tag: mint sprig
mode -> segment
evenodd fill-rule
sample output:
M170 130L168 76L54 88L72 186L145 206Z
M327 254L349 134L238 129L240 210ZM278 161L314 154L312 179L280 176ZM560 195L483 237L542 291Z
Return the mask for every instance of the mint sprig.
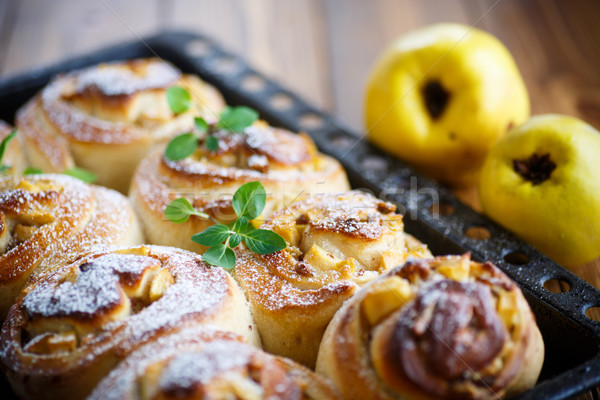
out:
M41 169L33 167L28 167L24 170L23 175L34 175L43 174L43 172Z
M190 94L185 88L178 86L172 86L166 90L166 95L169 106L174 114L180 114L186 111L191 107L192 103L192 99Z
M62 174L70 176L81 180L86 183L93 183L97 181L98 175L90 171L77 167L73 167L63 171Z
M258 113L254 110L245 106L231 107L227 106L220 114L220 118L216 125L217 129L222 129L236 133L241 133L258 119Z
M75 167L63 171L63 175L68 175L79 179L87 183L91 183L95 182L99 178L96 174L81 168ZM0 173L3 173L12 167L1 163L3 157L10 142L17 134L17 130L15 129L6 137L0 142ZM29 175L42 174L43 172L41 169L33 167L28 167L23 171L23 175Z
M187 221L191 215L196 215L205 219L209 219L209 215L195 210L189 201L185 198L178 198L170 203L165 210L165 216L169 221L177 223L183 223Z
M0 142L0 173L3 173L7 171L12 167L10 166L2 163L2 159L11 140L16 136L18 130L14 130Z
M216 223L203 231L192 236L191 240L201 245L209 247L203 257L207 263L227 269L234 268L236 259L235 253L231 250L243 242L252 251L259 254L269 254L283 249L287 246L285 240L275 232L263 229L255 229L251 222L262 213L266 203L266 192L261 182L251 182L240 186L233 196L232 205L238 219L228 224ZM196 211L186 198L179 198L170 203L165 210L165 216L169 221L180 223L187 221L190 215L195 215L212 220L207 214Z
M95 173L78 167L74 167L64 170L62 173L63 175L67 175L81 180L86 183L93 183L97 181L98 177ZM41 169L33 167L28 167L23 171L23 175L38 175L45 173Z
M196 131L184 133L175 137L167 144L164 154L167 159L171 161L179 161L193 154L198 146L203 143L209 151L216 152L219 147L219 142L214 133L220 130L225 130L234 133L243 133L245 129L253 124L259 117L258 113L254 110L246 106L232 107L227 106L220 114L219 119L216 123L210 123L200 117L196 117L194 120ZM167 90L167 99L172 110L176 113L188 110L181 104L186 104L186 98L190 97L188 92L183 88L174 86ZM183 95L184 91L188 95ZM200 139L203 134L203 140Z
M169 142L165 150L165 157L171 161L175 161L183 159L193 154L195 150L198 143L198 137L190 132L175 137Z

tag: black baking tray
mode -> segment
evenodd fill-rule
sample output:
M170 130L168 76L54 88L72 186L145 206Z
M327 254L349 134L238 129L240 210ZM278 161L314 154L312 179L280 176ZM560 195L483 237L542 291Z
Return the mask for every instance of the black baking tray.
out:
M345 167L353 187L366 190L386 200L395 202L404 214L406 230L427 244L434 254L459 254L469 251L476 260L488 260L496 264L521 286L534 312L546 345L546 357L538 385L517 398L522 399L566 399L600 385L600 322L589 319L586 315L587 308L600 306L600 291L529 246L484 216L480 215L459 201L445 188L422 176L409 166L377 149L364 140L357 140L359 133L353 132L334 117L314 108L296 95L254 69L237 56L226 51L209 38L195 33L168 31L146 39L116 46L0 81L0 118L12 123L16 110L28 100L56 74L107 61L156 56L171 62L185 72L197 74L220 90L229 104L250 106L271 124L309 133L321 151L338 159ZM568 283L570 291L555 293L544 288L544 281L555 279ZM489 239L477 240L464 234L469 227L483 227L491 233ZM12 398L13 394L4 381L1 398Z

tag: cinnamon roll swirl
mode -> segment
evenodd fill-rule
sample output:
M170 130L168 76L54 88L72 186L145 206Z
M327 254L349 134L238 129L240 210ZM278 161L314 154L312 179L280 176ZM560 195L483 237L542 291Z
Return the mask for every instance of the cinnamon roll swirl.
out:
M91 400L174 399L235 399L304 400L313 399L334 400L339 398L334 389L322 378L305 368L289 360L270 355L218 331L205 331L189 330L162 337L140 348L121 363L98 385L89 398Z
M122 359L146 342L187 327L213 325L221 329L241 335L253 343L259 343L244 296L231 277L222 268L209 268L197 254L178 249L155 246L127 247L80 253L41 282L28 285L10 311L2 330L0 358L12 387L21 398L51 398L80 399L88 395L98 382Z
M187 197L195 208L210 215L219 221L228 222L235 217L231 204L232 195L244 183L260 180L267 192L267 203L263 213L263 217L297 200L318 192L336 193L348 190L349 186L345 173L339 162L318 152L312 140L305 134L297 135L285 130L271 127L260 121L241 134L223 131L215 132L220 145L216 152L211 151L201 142L194 154L180 161L170 161L161 153L157 152L142 161L134 176L130 196L142 223L148 241L153 244L168 245L204 253L205 248L191 241L190 236L206 229L212 222L193 216L183 224L175 225L165 219L164 212L167 205L177 197Z
M471 261L469 255L440 257L428 260L411 260L363 288L338 311L325 333L318 356L317 371L330 378L346 399L435 399L444 398L477 399L495 399L513 396L534 386L540 371L544 356L544 345L533 315L519 288L503 273L491 263L483 264Z
M22 173L26 166L26 162L22 147L18 139L19 138L13 138L9 143L0 162L3 165L10 168L5 171L0 171L0 176L9 174L18 175ZM13 130L11 126L0 120L0 142L10 135Z
M127 61L106 63L58 76L18 112L16 120L18 129L22 133L29 163L45 172L59 172L77 165L98 174L98 183L126 193L134 170L141 159L148 154L153 146L164 143L175 134L193 128L193 116L200 115L209 120L214 120L224 105L221 95L212 87L195 76L183 74L171 64L157 59L139 59ZM187 88L192 97L192 105L186 112L176 115L170 110L166 97L166 89L172 86L181 86Z
M261 255L242 250L238 251L238 260L233 274L250 303L265 350L291 358L310 367L314 367L320 341L327 325L344 301L351 297L360 286L374 279L387 270L404 262L407 257L431 257L425 246L404 232L402 216L395 213L395 206L358 191L337 195L321 195L295 204L273 215L262 227L276 232L286 240L287 248L276 253Z
M127 199L115 191L85 184L77 179L62 175L47 174L18 177L0 177L0 319L4 318L18 293L32 275L39 278L44 276L53 264L52 259L59 259L88 246L95 245L134 245L142 242L141 232L135 215ZM42 262L50 257L48 262Z

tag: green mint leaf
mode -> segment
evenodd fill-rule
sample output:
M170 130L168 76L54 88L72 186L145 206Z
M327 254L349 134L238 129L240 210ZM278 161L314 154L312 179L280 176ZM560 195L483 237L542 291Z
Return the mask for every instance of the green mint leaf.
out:
M232 231L239 233L243 233L246 231L248 223L249 223L247 218L243 216L240 216L235 222L232 227Z
M204 253L203 258L206 262L212 265L219 266L225 269L232 269L235 265L236 258L234 252L229 248L223 244L218 244L218 245L211 247Z
M41 169L32 167L28 167L24 170L23 175L32 175L43 174L43 172Z
M0 161L1 161L8 146L8 145L12 139L16 136L18 130L14 130L0 142ZM11 168L9 167L11 166L2 165L0 163L0 172L3 172Z
M74 167L61 172L64 174L81 180L87 183L93 183L99 178L96 174L90 171L84 169L82 168Z
M208 124L204 118L200 117L195 117L194 120L195 125L198 131L202 133L206 132L208 129Z
M208 135L205 140L205 144L208 150L212 152L216 152L218 150L219 144L218 139L214 136L212 135Z
M187 221L191 215L195 215L205 219L209 219L209 215L205 213L195 210L189 201L185 198L178 198L167 205L165 209L165 217L170 221L176 223L183 223Z
M18 130L14 130L0 142L0 161L4 155L5 152L8 145L12 139L16 136Z
M178 198L167 205L164 213L166 218L170 221L176 223L182 223L186 222L189 218L195 211L193 207L189 201L185 198Z
M254 182L250 182L240 186L233 196L232 205L238 217L246 217L249 221L259 216L262 212L265 206L266 200L266 193L263 186L260 182L256 181Z
M244 231L239 233L243 234L247 234L247 233L252 231L256 229L252 223L248 223Z
M229 236L231 232L229 228L225 225L221 224L217 224L209 227L202 232L192 236L192 241L204 246L214 246L223 243Z
M258 113L254 110L248 107L242 106L237 107L227 107L221 112L219 121L216 126L218 128L227 130L232 132L239 133L243 132L243 130L253 124L258 118Z
M228 243L230 248L233 248L239 245L242 239L242 237L238 234L234 234L230 236L229 241Z
M171 161L177 161L185 158L193 154L196 149L198 142L197 137L192 133L184 133L186 134L179 135L175 137L170 141L165 149L164 153L166 158Z
M256 229L244 235L246 246L252 251L259 254L269 254L283 249L287 247L285 240L279 235L273 231L261 229Z
M190 108L192 103L190 94L185 88L177 86L172 86L166 90L167 101L173 113L178 114L182 113L186 111Z

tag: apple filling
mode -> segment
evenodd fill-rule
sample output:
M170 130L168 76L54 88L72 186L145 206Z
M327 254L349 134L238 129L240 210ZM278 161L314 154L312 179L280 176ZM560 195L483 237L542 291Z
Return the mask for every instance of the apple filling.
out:
M0 254L3 254L25 242L44 225L54 221L53 208L57 206L59 194L56 190L44 190L44 187L32 184L22 179L14 190L9 190L4 193L0 206Z
M167 121L173 117L165 97L165 88L175 83L182 75L177 70L165 63L148 60L136 60L128 63L119 63L105 64L84 70L74 77L64 89L62 98L78 109L99 119L116 122L133 123L143 126L147 122L162 122Z
M275 265L287 264L288 268L283 273L281 268L277 268L276 274L283 274L299 288L311 289L342 280L349 280L359 285L366 283L388 270L405 262L408 256L421 257L429 256L428 250L420 243L405 234L402 215L396 214L394 205L370 197L358 192L351 192L347 195L319 197L291 208L268 221L267 227L280 235L287 243L287 248L276 255L264 257Z
M218 148L213 151L206 149L206 136L200 138L198 150L193 156L193 161L200 164L215 165L224 168L232 168L255 171L262 174L266 174L270 172L285 171L291 167L300 168L312 168L317 169L319 165L315 157L316 149L310 138L305 134L294 134L286 130L272 128L262 121L258 121L253 125L245 129L242 134L220 129L213 130L211 135L218 139Z
M23 300L22 307L28 317L24 335L24 350L38 354L49 354L74 350L77 346L90 342L106 325L126 318L139 312L161 297L174 282L174 278L167 269L163 268L160 261L152 257L129 254L107 254L79 265L74 275L55 285L38 285Z
M27 241L41 226L36 224L31 224L25 221L21 221L14 219L4 218L4 216L0 215L0 255L8 252L14 248Z
M167 360L161 360L146 367L143 374L138 379L138 387L146 398L196 398L252 400L266 398L273 399L277 398L296 399L305 398L302 394L304 386L302 381L298 382L293 372L287 370L284 364L248 346L234 342L224 342L216 341L208 344L200 350L179 354Z

